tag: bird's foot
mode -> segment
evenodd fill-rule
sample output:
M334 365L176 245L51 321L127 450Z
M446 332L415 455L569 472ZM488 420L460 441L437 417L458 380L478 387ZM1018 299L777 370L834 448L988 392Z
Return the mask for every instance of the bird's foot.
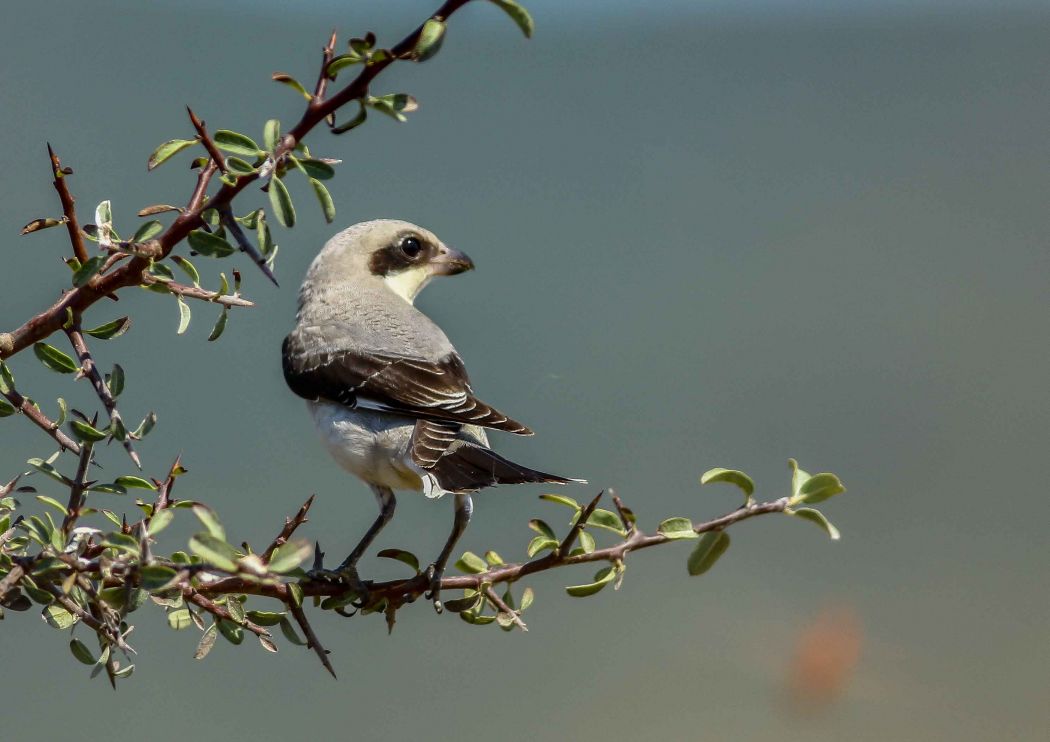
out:
M435 611L439 614L443 613L444 608L440 598L440 587L444 569L438 569L437 565L431 563L428 567L425 573L429 581L429 588L425 595L427 599L432 601Z
M356 609L368 604L369 598L369 591L367 586L360 578L355 564L345 563L333 570L321 567L317 565L306 573L309 580L326 582L345 587L345 595L353 594L355 597L350 602Z

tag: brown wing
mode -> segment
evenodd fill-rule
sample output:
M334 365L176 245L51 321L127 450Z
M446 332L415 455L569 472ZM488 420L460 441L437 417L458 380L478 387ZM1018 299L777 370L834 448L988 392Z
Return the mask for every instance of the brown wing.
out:
M419 359L346 350L303 352L290 334L283 344L283 365L286 382L297 395L312 400L324 399L354 407L358 406L381 409L420 418L476 425L531 436L530 429L474 397L462 359L454 352L435 362Z
M416 421L410 444L410 452L413 462L425 470L431 469L445 453L456 439L462 427L460 423L420 419Z

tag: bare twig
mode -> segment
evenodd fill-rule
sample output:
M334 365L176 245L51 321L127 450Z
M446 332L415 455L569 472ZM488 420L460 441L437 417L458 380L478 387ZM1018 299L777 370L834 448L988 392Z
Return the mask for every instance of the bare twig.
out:
M98 369L88 348L80 326L78 317L71 327L64 328L75 352L83 374L90 382L96 394L106 410L114 430L118 427L124 430L124 439L121 443L129 456L138 468L142 469L140 459L134 448L125 428L116 404L116 400Z
M198 287L185 285L172 281L162 281L149 274L144 274L141 281L145 285L151 285L157 283L163 283L171 293L184 297L218 304L228 307L253 307L254 303L235 294L223 294Z
M579 534L594 511L601 498L604 494L604 490L598 493L578 514L577 517L570 530L554 552L549 556L543 558L548 558L568 555Z
M65 224L75 256L82 264L88 261L89 254L86 248L77 217L75 207L75 200L69 190L65 179L72 171L67 172L62 166L60 161L50 144L47 144L48 152L54 178L53 184L59 196L65 218Z
M210 156L211 160L220 171L225 174L227 171L225 164L225 160L207 131L204 122L200 120L191 108L187 105L187 111L192 124L197 132L198 138Z
M258 636L270 638L272 634L264 628L248 620L239 621L233 617L227 608L218 604L201 594L193 588L188 586L182 586L182 592L185 599L219 619L229 621L248 630Z
M76 454L80 453L81 447L78 443L61 431L57 424L46 416L39 408L13 388L6 392L0 392L11 404L58 443L61 448L69 450Z
M10 570L0 581L0 599L11 589L16 586L21 579L25 574L24 568L19 565L14 565Z
M307 514L314 501L315 496L311 495L303 504L293 518L286 518L285 523L280 532L260 556L264 563L268 563L276 549L285 544L297 528L308 520Z
M287 604L289 610L292 614L305 636L309 646L316 654L327 671L331 674L333 678L337 678L335 671L328 657L328 652L321 644L310 624L302 607L290 599Z
M514 624L524 632L529 630L516 611L508 606L498 595L491 585L486 585L484 591L487 598L499 612L508 615Z
M279 287L279 284L266 259L252 243L248 240L236 219L229 204L225 203L218 207L220 218L234 238L242 252L246 253L263 273L274 285Z
M79 516L83 502L83 496L87 486L87 475L93 456L93 445L89 442L82 443L78 464L70 490L66 514L62 523L62 532L68 537L69 533Z

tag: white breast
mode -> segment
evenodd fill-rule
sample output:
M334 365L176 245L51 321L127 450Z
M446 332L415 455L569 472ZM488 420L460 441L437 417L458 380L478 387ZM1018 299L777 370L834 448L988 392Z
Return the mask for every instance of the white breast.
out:
M414 424L411 418L378 411L359 409L355 410L327 402L308 402L308 406L321 439L329 452L340 466L368 483L389 487L396 490L406 489L419 491L423 488L420 477L414 472L406 455Z

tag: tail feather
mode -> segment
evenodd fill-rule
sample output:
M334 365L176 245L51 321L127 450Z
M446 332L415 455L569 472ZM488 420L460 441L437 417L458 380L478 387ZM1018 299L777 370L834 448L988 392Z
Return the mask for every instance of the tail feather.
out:
M441 488L450 492L475 492L485 487L499 484L544 483L566 484L571 483L586 483L585 480L568 478L535 470L512 462L490 449L463 441L456 441L428 472L434 476Z

